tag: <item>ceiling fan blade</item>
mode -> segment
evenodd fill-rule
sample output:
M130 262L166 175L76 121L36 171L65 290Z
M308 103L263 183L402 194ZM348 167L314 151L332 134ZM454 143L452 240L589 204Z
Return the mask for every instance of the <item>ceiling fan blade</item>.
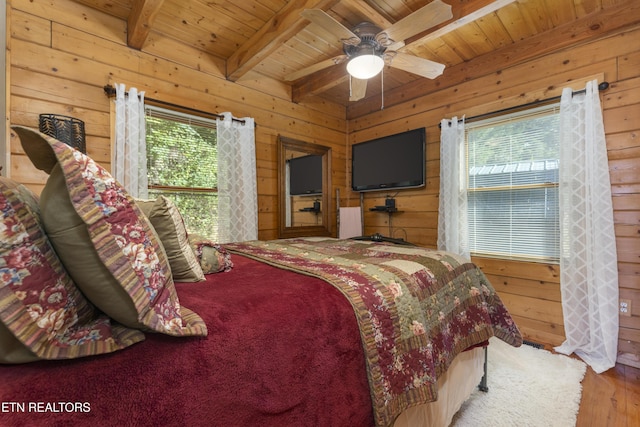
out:
M292 73L284 77L285 81L294 81L311 74L342 62L346 59L346 55L340 55L335 57L327 59Z
M396 41L398 42L393 42L391 45L387 46L386 50L390 52L399 50L400 49L406 46L404 41Z
M444 64L439 63L412 55L395 52L389 63L391 67L399 69L424 77L434 79L443 73L445 66Z
M301 15L308 20L324 29L337 38L334 40L329 40L330 42L356 44L360 43L360 38L355 34L321 9L306 9L300 13Z
M452 18L453 16L450 5L444 3L440 0L435 0L393 24L388 28L379 34L385 33L388 38L396 42L406 40L406 39Z
M351 91L349 101L357 101L364 98L366 94L367 84L367 80L351 77Z

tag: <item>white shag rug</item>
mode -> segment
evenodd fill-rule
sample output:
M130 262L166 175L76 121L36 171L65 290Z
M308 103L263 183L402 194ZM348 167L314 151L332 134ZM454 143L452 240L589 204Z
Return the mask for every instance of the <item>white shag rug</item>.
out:
M451 426L462 427L490 426L495 427L575 427L582 391L581 382L586 371L586 364L582 361L523 344L520 348L515 348L495 338L491 338L489 347L488 366L488 392L475 391L454 417Z

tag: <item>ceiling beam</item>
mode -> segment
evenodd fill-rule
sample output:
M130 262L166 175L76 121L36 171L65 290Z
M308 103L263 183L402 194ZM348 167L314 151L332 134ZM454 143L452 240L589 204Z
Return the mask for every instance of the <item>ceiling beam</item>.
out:
M133 0L132 8L127 20L127 45L132 48L141 50L148 36L156 16L165 0Z
M636 25L640 22L640 4L635 0L628 0L621 4L589 14L581 18L513 44L475 58L471 60L446 69L443 76L435 80L419 79L385 92L385 104L386 108L468 81L550 53L578 43L582 43L621 31L625 28ZM379 110L379 106L372 99L366 98L347 106L347 119L354 119Z
M387 28L392 25L392 22L382 15L375 9L365 2L360 0L342 0L342 5L346 6L348 9L356 11L363 16L370 22L376 25L380 28L383 29Z
M349 76L346 70L346 63L342 63L326 69L320 72L310 75L295 82L292 86L292 102L297 103L308 96L318 94L337 86L347 81Z
M441 24L426 30L406 40L406 46L398 50L403 50L411 43L423 43L426 41L440 37L468 23L487 15L504 6L516 0L462 0L453 2L452 9L453 18ZM293 102L298 102L307 96L316 94L322 92L322 86L332 78L336 78L336 67L332 67L313 74L306 78L294 83L292 87L292 98ZM351 1L347 4L356 3L355 1ZM317 83L312 81L316 79L320 82ZM327 89L333 86L326 86Z
M325 10L331 8L341 0L300 0L289 2L248 40L234 52L227 61L227 80L236 81L256 66L288 40L310 23L301 17L301 12L305 9L319 8Z
M517 0L463 0L459 2L455 2L452 6L452 12L453 18L405 40L405 46L415 43L421 43L441 37L467 24L492 13L516 1Z

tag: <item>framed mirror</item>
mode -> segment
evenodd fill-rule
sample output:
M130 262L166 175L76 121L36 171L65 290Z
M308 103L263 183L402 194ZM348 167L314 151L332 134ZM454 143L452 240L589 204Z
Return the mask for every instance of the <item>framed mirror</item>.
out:
M331 226L329 214L331 210L331 199L330 195L331 183L331 148L317 144L309 143L285 137L278 135L278 187L279 209L279 223L278 234L279 238L310 236L331 236Z

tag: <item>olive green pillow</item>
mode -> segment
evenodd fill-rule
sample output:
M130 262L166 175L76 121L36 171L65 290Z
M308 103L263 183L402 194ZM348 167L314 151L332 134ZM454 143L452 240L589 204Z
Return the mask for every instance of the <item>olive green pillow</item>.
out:
M195 282L205 280L203 271L189 243L189 239L182 215L174 203L165 196L160 196L154 200L146 200L136 199L137 204L152 224L166 252L174 280L182 282Z
M209 274L229 271L233 268L233 264L230 253L222 246L202 236L195 234L189 235L189 241L194 253L199 261L201 268L205 274Z

